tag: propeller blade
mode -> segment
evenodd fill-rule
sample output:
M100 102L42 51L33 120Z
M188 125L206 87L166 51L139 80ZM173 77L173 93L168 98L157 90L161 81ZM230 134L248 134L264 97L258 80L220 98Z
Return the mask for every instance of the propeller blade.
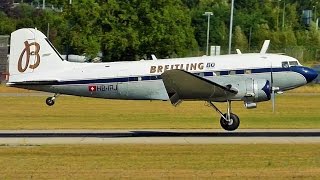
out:
M275 110L275 92L276 91L272 90L271 98L272 102L272 111L274 114Z
M274 82L273 75L273 71L272 62L271 65L270 71L271 81L271 88L272 93L271 95L272 107L272 111L274 114L275 110L275 91Z

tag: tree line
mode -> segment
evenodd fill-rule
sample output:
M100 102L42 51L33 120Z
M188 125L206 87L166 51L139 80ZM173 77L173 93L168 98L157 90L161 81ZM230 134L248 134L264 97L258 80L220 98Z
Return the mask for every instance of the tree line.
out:
M144 59L150 59L150 55L154 54L159 58L197 56L205 54L207 30L207 17L202 14L206 12L213 12L210 22L210 45L217 45L221 46L222 53L227 53L228 49L230 14L231 0L104 0L73 0L71 5L68 0L46 0L46 10L36 6L43 1L35 0L24 0L18 4L10 0L0 0L0 34L9 34L16 29L30 27L36 27L45 33L49 32L48 37L61 53L85 55L89 57L95 57L97 53L102 52L104 61L126 61ZM238 47L243 52L251 52L258 51L266 38L271 40L270 52L285 53L296 57L303 61L315 61L320 59L320 35L315 23L318 16L317 8L320 12L320 0L243 0L239 1L235 0L232 52ZM308 19L303 19L302 10L310 10L314 14Z

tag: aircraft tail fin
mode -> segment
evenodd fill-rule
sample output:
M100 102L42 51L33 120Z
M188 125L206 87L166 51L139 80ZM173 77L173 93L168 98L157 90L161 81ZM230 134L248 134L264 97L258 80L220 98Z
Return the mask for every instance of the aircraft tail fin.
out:
M36 29L26 28L14 31L11 35L10 47L9 64L9 84L12 83L34 81L40 81L48 79L52 75L54 74L63 67L64 61L59 53L53 46L46 36L42 33Z

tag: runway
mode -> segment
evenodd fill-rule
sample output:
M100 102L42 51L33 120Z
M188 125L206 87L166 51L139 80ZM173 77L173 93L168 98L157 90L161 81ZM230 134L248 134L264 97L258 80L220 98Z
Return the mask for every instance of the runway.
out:
M147 129L143 130L139 129L140 130L11 130L0 130L0 145L34 145L57 144L299 144L320 143L320 129L241 129L234 132L228 132L216 129L181 129L177 130L169 129Z

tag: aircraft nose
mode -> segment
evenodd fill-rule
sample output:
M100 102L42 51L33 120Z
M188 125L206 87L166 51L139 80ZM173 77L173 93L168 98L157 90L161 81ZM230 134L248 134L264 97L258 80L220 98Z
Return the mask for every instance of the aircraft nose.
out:
M317 78L318 74L316 71L310 68L301 66L294 66L290 67L291 71L297 72L298 73L304 76L307 82L308 83L312 81Z

